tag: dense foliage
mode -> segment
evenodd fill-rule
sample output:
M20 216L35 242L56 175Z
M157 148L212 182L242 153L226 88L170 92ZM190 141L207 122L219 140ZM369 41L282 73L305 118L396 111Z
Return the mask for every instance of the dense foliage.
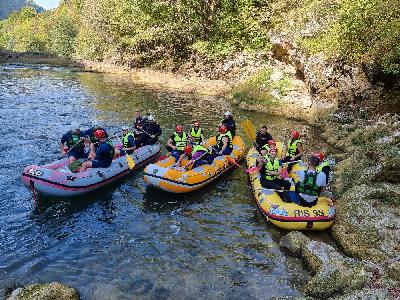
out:
M209 59L219 59L240 51L253 51L269 49L270 33L291 35L304 50L312 52L324 52L327 56L338 57L348 62L359 62L379 65L387 73L400 73L400 0L389 1L381 0L193 0L64 0L58 9L38 14L31 8L25 8L0 23L0 47L16 51L43 51L61 56L122 63L132 66L176 64L194 55L200 55Z

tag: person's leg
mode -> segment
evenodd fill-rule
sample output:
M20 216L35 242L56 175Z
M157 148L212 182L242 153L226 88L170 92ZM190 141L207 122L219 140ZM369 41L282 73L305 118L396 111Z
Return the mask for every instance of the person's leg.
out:
M260 182L263 188L269 189L273 189L276 190L281 189L280 185L270 180L264 179L266 178L261 178Z
M84 172L85 171L89 168L92 168L92 161L85 161L84 163L83 161L81 168L80 167L80 172Z
M291 184L289 181L277 178L273 181L276 183L280 186L284 188L286 190L290 190Z
M228 147L226 147L224 151L223 150L222 155L227 155L231 154L231 153L233 149Z
M180 151L176 150L172 150L174 151L171 151L171 155L175 158L175 162L178 162L179 159L181 154Z

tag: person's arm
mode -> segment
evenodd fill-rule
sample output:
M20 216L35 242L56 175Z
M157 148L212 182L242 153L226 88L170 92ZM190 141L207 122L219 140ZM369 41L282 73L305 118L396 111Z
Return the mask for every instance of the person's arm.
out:
M60 145L60 149L63 156L64 155L68 152L65 149L65 143L67 142L67 138L66 135L63 135L61 139Z
M301 143L299 141L297 145L298 146L296 146L299 153L293 157L292 156L291 161L299 160L297 159L303 155L303 151L304 151Z
M171 137L168 139L168 140L166 145L174 150L176 150L176 146L174 144L173 146L173 141Z
M227 147L228 143L228 139L227 137L223 137L222 140L223 145L219 153L221 155Z

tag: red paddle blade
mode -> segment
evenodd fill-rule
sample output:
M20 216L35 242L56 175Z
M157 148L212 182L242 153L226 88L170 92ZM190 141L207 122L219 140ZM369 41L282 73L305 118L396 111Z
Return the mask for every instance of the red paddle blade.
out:
M283 168L281 173L281 177L284 178L288 178L289 176L287 169L288 168Z
M255 171L259 171L259 168L256 166L249 168L245 170L246 172L251 174L252 173L257 172Z

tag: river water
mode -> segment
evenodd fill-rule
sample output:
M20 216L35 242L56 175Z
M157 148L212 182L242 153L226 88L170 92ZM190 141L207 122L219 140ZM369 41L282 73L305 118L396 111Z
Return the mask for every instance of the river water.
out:
M200 191L186 195L173 195L146 187L140 171L96 192L73 199L39 198L35 204L30 191L22 184L20 176L25 165L49 163L59 156L58 147L61 135L66 132L71 121L80 122L84 127L95 120L113 134L121 125L131 123L134 111L153 112L164 130L162 140L166 141L178 121L186 125L198 118L209 135L214 131L224 111L231 110L238 121L250 117L257 126L268 124L271 133L281 140L295 127L307 137L306 149L312 150L325 146L318 141L318 132L302 123L268 115L243 111L233 108L221 98L153 91L134 83L127 76L89 73L74 69L37 65L0 65L0 170L1 197L0 202L0 291L22 284L57 281L71 285L80 292L82 299L188 299L209 298L266 299L276 296L302 296L299 286L308 278L299 261L287 257L279 248L279 240L284 233L261 219L254 204L246 175L242 169L236 169Z

